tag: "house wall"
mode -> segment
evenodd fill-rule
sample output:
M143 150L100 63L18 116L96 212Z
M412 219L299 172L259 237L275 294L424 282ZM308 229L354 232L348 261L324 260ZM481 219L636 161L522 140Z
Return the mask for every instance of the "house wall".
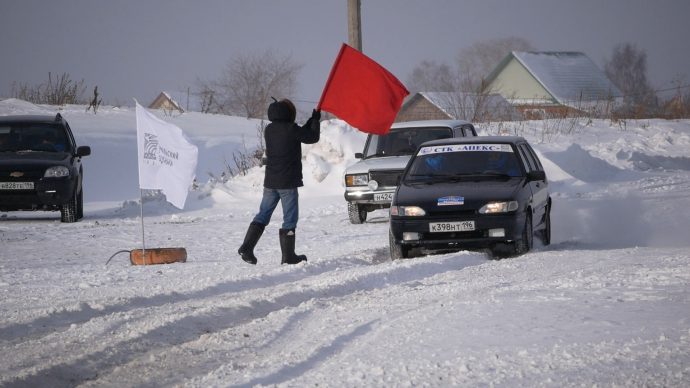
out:
M523 119L530 120L556 119L561 118L565 118L574 115L580 115L584 113L578 110L562 105L548 105L528 104L526 105L516 105L515 107L522 116Z
M157 104L156 110L157 109L163 109L167 110L174 109L178 109L168 100L164 100Z
M168 98L164 94L160 94L147 108L154 109L173 110L177 110L183 113L183 110L175 104Z
M488 90L492 93L497 93L509 100L538 100L547 101L555 103L555 100L540 83L535 80L534 78L519 61L513 58L489 85Z
M396 117L395 122L422 120L438 120L453 119L450 116L431 103L427 100L422 98L417 98L404 105L403 107Z

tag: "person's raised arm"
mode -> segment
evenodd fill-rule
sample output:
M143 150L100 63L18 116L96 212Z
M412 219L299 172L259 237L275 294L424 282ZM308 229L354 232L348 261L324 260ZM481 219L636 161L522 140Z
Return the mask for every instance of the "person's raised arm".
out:
M312 115L304 125L298 129L298 135L300 142L307 144L312 144L318 142L320 139L320 120L321 114L319 110L313 110Z

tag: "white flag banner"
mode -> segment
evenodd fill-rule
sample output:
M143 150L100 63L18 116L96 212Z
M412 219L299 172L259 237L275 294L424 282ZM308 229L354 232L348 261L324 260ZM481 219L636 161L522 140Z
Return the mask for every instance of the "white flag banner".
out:
M198 148L189 141L179 127L160 119L145 109L137 101L136 111L139 179L139 185L141 189L161 189L168 201L179 209L183 209L189 189L194 179L198 156Z

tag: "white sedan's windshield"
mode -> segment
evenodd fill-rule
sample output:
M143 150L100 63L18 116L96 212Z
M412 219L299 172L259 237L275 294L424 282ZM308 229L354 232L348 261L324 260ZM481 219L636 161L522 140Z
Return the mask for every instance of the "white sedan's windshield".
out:
M364 154L364 158L375 156L385 156L410 155L414 153L419 145L427 141L448 138L452 137L452 133L450 128L439 127L437 128L414 128L394 129L386 135L372 135Z

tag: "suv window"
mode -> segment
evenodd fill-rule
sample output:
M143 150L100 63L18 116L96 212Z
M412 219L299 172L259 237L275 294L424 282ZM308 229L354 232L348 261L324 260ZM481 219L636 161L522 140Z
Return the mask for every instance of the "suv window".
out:
M385 156L410 155L414 153L419 145L427 141L453 137L451 129L446 127L430 128L424 128L406 128L398 130L393 130L385 135L374 135L370 136L364 151L364 158L375 156Z
M11 125L7 124L0 126L0 151L35 151L56 152L71 151L70 142L63 126L58 124L42 123L31 123L33 124Z

